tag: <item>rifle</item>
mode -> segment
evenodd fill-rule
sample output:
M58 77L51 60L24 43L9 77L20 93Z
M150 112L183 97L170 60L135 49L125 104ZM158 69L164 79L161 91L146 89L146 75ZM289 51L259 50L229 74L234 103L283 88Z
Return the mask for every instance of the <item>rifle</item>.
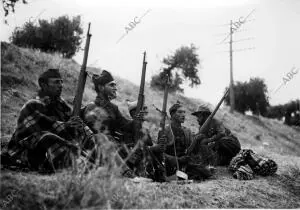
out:
M76 94L74 100L73 116L79 116L82 103L82 99L87 75L86 68L88 56L90 41L91 36L90 31L90 22L88 26L87 37L84 52L83 62L80 72L78 82Z
M81 68L78 80L76 95L75 94L73 105L73 116L79 116L80 114L81 107L82 103L82 99L87 75L86 68L88 56L90 41L91 36L90 31L90 24L91 26L90 22L88 26L87 37L84 52L83 62ZM84 157L88 157L89 156L86 151L85 152L82 148L80 152Z
M160 123L160 126L158 134L158 138L160 138L165 132L165 123L167 116L166 108L167 106L168 91L169 87L170 79L170 71L176 66L175 64L170 67L164 70L165 74L165 87L164 91L163 104L161 112L162 116ZM173 177L171 178L166 176L165 159L165 157L164 150L161 155L162 155L161 157L162 161L162 165L164 169L163 175L166 179L166 181L170 181L175 178ZM165 151L165 147L166 147L165 145L164 149Z
M211 122L214 116L225 99L229 91L229 89L228 88L224 95L219 102L212 113L209 116L201 127L199 131L199 133L204 133L208 130L210 122ZM197 139L193 139L193 140L191 144L187 150L186 154L189 155L191 154L195 147L197 142Z
M146 51L142 54L144 54L142 68L142 74L141 79L139 92L137 106L135 115L139 114L143 109L144 105L144 95L145 79L147 62L146 61ZM134 122L134 138L135 142L137 142L139 141L141 137L141 133L142 123L140 120L135 119Z
M159 133L158 137L159 136L163 133L164 133L165 129L165 123L167 115L166 110L167 104L168 92L170 80L170 71L177 65L175 64L170 67L164 70L166 78L165 81L165 87L164 91L163 106L161 112L162 113L162 117L160 123Z

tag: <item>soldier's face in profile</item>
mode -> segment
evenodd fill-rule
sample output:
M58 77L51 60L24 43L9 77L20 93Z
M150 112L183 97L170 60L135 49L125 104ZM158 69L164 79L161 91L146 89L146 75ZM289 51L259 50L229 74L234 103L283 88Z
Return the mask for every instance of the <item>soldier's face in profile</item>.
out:
M185 114L186 112L184 108L183 107L179 107L175 113L173 114L173 118L177 121L181 123L184 123L185 119Z
M117 86L115 81L112 81L104 85L104 94L108 96L110 99L114 99L116 98Z
M63 86L63 80L60 78L49 78L47 84L43 85L43 89L45 93L51 97L59 97L61 95Z
M198 115L197 113L197 120L199 125L203 125L208 116L207 115L203 113L199 113Z

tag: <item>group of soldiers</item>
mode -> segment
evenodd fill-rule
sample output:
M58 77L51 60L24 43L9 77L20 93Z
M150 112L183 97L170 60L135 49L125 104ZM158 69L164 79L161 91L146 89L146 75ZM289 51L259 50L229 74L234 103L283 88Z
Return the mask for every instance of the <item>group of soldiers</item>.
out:
M146 121L148 111L145 105L141 112L136 114L137 102L128 102L129 111L132 119L126 119L122 114L117 106L110 101L116 98L117 90L117 85L112 75L104 69L100 75L94 75L92 79L97 96L94 101L82 108L80 116L72 116L72 110L62 98L63 80L58 69L50 69L40 75L38 83L40 87L36 98L29 100L22 108L19 115L16 129L9 143L6 152L1 154L1 164L17 164L30 170L49 173L53 173L59 169L71 167L75 159L81 158L86 159L92 164L104 164L103 161L97 161L101 145L101 138L97 138L98 134L104 136L114 145L116 153L115 158L123 164L121 174L130 178L138 176L149 178L155 181L163 182L178 171L184 171L190 179L203 180L212 176L214 171L212 166L228 166L233 157L240 152L241 146L237 138L217 120L213 119L206 133L193 134L190 129L183 126L186 114L184 105L179 102L172 105L169 110L170 122L154 143L148 131L144 129L140 139L137 143L134 137L135 120ZM204 105L200 105L198 109L192 113L197 119L200 128L211 113L210 109ZM192 154L187 155L187 149L193 140L198 142Z

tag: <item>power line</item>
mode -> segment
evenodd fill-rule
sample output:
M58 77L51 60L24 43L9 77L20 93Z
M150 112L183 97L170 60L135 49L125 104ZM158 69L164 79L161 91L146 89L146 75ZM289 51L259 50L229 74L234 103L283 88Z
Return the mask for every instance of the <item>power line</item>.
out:
M238 49L232 50L235 52L239 52L244 51L253 50L257 48L253 47L252 48L248 48Z
M217 45L224 44L229 44L229 49L230 69L230 81L229 86L230 92L229 90L230 106L230 112L232 113L235 108L235 100L234 87L233 68L233 52L238 52L256 49L254 47L239 49L233 50L233 43L252 40L254 39L254 37L250 37L238 40L233 40L233 34L235 33L242 32L241 27L242 26L247 22L251 22L249 21L251 20L247 21L248 19L255 10L254 8L245 18L241 17L240 17L238 21L234 22L231 20L229 25L230 27L229 34ZM230 39L229 42L224 43L228 38Z
M211 27L226 27L230 26L230 22L229 24L227 23L225 24L215 25ZM250 22L254 21L256 19L252 19L248 20L244 20L243 23ZM235 21L234 23L236 23Z
M232 41L233 43L245 41L252 40L256 39L253 37L248 37L250 38L246 38L238 40ZM224 42L223 43L219 43L216 45L228 44L231 42Z

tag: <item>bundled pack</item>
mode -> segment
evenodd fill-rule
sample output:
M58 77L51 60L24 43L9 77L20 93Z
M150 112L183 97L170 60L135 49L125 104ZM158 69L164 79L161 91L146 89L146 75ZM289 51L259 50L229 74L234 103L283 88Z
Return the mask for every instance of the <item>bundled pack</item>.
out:
M250 180L254 178L254 175L268 176L272 175L276 172L278 167L277 166L276 162L270 159L254 153L252 150L248 149L243 149L232 159L229 166L229 170L233 173L233 177L237 179L244 180Z

